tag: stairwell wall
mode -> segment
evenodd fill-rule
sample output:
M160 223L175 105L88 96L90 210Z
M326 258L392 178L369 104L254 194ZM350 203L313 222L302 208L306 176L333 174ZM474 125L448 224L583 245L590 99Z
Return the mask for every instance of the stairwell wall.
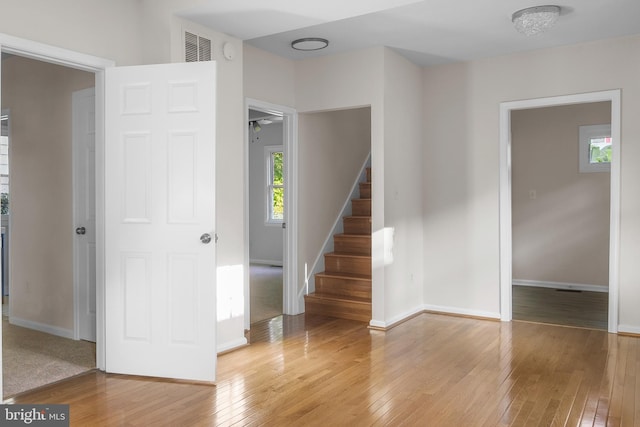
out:
M422 73L420 68L389 49L381 47L296 62L296 108L300 111L316 111L340 109L365 105L371 105L372 218L372 326L386 327L421 310L423 302L422 243L422 201L415 194L421 194L422 178ZM300 263L307 261L313 253L301 254Z
M300 114L299 119L299 195L299 250L308 256L304 258L310 274L315 266L315 262L325 245L327 237L331 237L336 219L341 215L345 201L350 195L353 184L360 174L361 168L368 156L371 144L371 127L370 108L362 108ZM313 281L310 285L309 292L314 292Z
M384 322L384 266L382 253L384 249L383 231L384 227L384 124L384 48L378 47L358 51L299 61L295 62L295 107L300 112L315 112L371 106L371 146L372 184L372 321ZM312 264L318 251L299 250L299 269L300 283L304 283L304 263ZM304 175L304 170L300 169L300 176ZM304 190L300 188L298 193L302 194ZM300 249L304 242L300 241L299 245ZM302 222L299 229L303 229Z

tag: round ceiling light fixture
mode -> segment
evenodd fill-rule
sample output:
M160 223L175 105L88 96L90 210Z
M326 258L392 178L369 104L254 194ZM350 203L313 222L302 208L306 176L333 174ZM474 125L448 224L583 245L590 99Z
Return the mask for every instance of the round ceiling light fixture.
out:
M329 43L329 40L322 38L311 37L307 38L303 38L295 40L291 43L291 48L302 51L314 51L323 49L327 47Z
M554 25L560 15L561 9L559 6L551 5L546 5L542 6L536 6L520 10L512 14L512 21L517 31L528 36L532 36L543 32Z

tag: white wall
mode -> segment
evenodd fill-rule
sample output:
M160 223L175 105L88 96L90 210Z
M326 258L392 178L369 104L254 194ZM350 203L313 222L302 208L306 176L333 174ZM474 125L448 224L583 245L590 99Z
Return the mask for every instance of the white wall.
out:
M637 214L640 210L640 200L635 189L640 179L640 169L635 166L640 159L640 121L633 119L640 114L640 54L640 37L636 36L531 52L424 69L425 164L435 152L443 161L430 163L424 174L422 197L424 201L424 239L425 297L426 303L472 314L499 316L499 167L499 102L622 88L622 92L620 292L620 330L640 332L640 311L636 310L640 297L640 272L636 260L640 258L640 219Z
M421 69L390 49L385 49L384 62L384 226L388 234L392 229L393 241L385 241L385 253L390 253L393 259L385 259L385 289L384 296L385 324L379 326L386 326L422 310L423 295L422 242L422 201L419 196L422 186L422 170L430 165L422 159L422 74ZM373 170L374 176L379 171Z
M611 102L602 102L520 110L511 112L512 216L513 280L596 285L608 287L609 275L610 189L610 172L580 173L578 164L579 142L579 127L584 125L607 124L611 122ZM535 196L529 196L531 191L535 191Z
M266 264L282 265L283 259L283 230L280 224L266 224L267 206L268 206L266 193L267 183L267 167L265 159L265 146L283 145L283 122L274 122L262 126L260 131L254 134L250 131L248 144L249 154L249 253L251 262Z

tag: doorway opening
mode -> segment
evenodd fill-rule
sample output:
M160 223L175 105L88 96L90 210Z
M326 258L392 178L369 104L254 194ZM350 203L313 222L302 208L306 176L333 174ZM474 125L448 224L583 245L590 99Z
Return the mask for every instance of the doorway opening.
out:
M296 247L296 233L297 227L296 154L297 116L296 111L286 107L249 99L246 103L245 208L245 330L249 331L254 323L267 321L283 314L300 314L301 297L297 288Z
M11 185L11 201L7 208L5 245L7 281L3 283L4 299L9 301L4 307L3 326L4 344L3 349L4 395L12 395L95 368L96 364L95 342L74 340L78 325L75 318L74 251L76 236L72 235L74 195L73 191L72 96L73 91L95 87L95 74L18 55L2 54L2 105L8 112L7 170L6 182Z
M284 195L286 191L284 168L284 127L282 115L277 112L266 112L249 108L248 139L249 218L250 292L250 325L270 319L283 314L283 289L284 245Z
M600 102L564 105L511 111L511 125L513 277L513 319L607 330L610 176L611 140L610 136L611 102ZM598 126L607 131L589 151L580 137L583 130ZM579 167L584 157L594 167L590 169Z
M606 303L606 329L613 333L617 332L618 324L618 278L619 202L620 180L619 176L620 154L620 91L606 91L600 92L502 103L500 107L500 257L501 320L510 321L513 317L513 284L520 285L547 285L533 287L544 287L548 288L552 285L564 293L572 293L578 291L608 291L608 299ZM554 280L548 276L528 281L526 277L515 277L527 269L522 266L532 258L531 246L521 245L521 234L532 221L521 221L528 214L515 211L525 205L516 199L523 198L530 202L539 200L538 189L522 182L522 178L514 173L518 163L519 147L515 146L514 124L519 114L526 114L526 110L587 104L600 103L601 107L610 108L609 119L611 130L610 178L605 185L609 193L604 215L608 222L600 233L605 235L606 241L600 243L598 251L606 253L599 255L608 271L600 272L605 277L599 283L593 284L584 279L575 278L565 275ZM565 208L561 215L567 214L566 196L561 195L563 186L555 187L552 181L548 187L553 190L550 204ZM585 229L563 236L556 246L564 245L569 238L580 239L585 238ZM575 264L562 267L554 266L555 274L564 268L565 274L585 272L577 271ZM552 262L543 265L538 261L532 265L530 271L540 272ZM584 219L584 206L581 207L583 216L573 215L571 226ZM566 252L561 255L556 255L556 260L563 257L570 262L570 256ZM578 142L574 141L573 151L578 154ZM551 154L548 158L553 161L560 156ZM597 251L594 244L586 250ZM578 167L577 157L573 166Z

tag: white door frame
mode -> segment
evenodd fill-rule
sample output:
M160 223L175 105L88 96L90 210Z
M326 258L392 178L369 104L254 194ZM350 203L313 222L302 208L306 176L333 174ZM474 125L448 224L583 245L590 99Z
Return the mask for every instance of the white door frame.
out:
M14 54L33 59L72 68L95 73L96 105L96 235L96 308L97 322L96 347L96 365L100 370L105 370L105 355L104 340L105 335L104 278L105 267L104 262L104 213L105 209L104 198L104 138L105 134L104 117L104 69L115 66L114 61L68 50L0 33L0 51ZM0 365L0 392L2 389L1 362ZM0 339L0 359L2 352Z
M298 115L295 109L249 98L245 99L245 123L249 122L249 108L270 113L283 114L283 142L285 178L285 203L284 220L286 227L284 242L283 267L283 313L292 315L302 313L302 305L296 285L298 281L297 268L297 217L298 213L297 194L298 181L297 156ZM244 145L244 167L245 171L244 199L245 251L244 260L245 330L250 328L250 291L249 268L250 261L249 246L249 165L248 147L246 143L249 137L248 132L248 126L244 126L245 130Z
M512 321L512 213L511 196L511 111L552 106L609 101L611 105L611 127L612 145L610 207L609 285L608 329L609 333L618 333L619 277L620 204L620 168L621 156L620 152L621 90L610 90L597 92L508 102L500 103L500 199L499 203L500 221L500 308L502 321Z

